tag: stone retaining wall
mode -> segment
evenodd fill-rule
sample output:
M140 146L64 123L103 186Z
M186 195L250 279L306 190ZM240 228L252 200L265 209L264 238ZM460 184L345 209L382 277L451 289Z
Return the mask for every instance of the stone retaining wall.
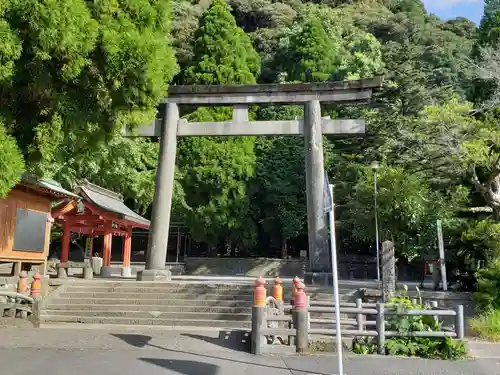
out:
M256 277L261 276L272 277L276 276L285 277L303 277L307 265L307 261L295 259L291 260L264 258L217 258L195 257L190 257L185 259L185 268L186 274L191 275L224 276L245 276Z

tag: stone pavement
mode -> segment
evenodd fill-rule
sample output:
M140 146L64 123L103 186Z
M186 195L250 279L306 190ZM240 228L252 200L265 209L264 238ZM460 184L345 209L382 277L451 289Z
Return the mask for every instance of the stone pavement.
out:
M336 374L336 358L329 355L315 356L254 356L245 352L248 339L247 332L202 331L157 331L153 329L123 329L110 331L87 329L62 329L58 328L33 330L0 328L0 352L1 374L16 375L90 375L95 374L118 375L134 375L138 374L161 375L330 375ZM491 358L478 360L451 362L371 356L350 356L345 359L345 375L500 375L500 359Z

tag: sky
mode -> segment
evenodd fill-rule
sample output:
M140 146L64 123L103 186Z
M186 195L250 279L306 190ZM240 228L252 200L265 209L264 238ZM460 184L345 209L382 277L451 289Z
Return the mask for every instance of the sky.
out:
M481 18L483 13L484 4L484 0L423 0L424 3L428 11L434 13L443 19L450 19L458 17L465 17L479 24Z

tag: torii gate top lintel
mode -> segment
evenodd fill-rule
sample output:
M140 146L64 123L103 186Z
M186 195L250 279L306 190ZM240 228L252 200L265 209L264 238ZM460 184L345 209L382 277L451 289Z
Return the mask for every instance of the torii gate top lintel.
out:
M284 104L303 103L313 100L318 100L322 102L356 102L370 100L373 91L379 89L383 81L383 77L374 77L376 78L357 80L332 82L314 83L263 84L245 85L174 85L169 87L169 96L163 100L163 103L210 105L251 104L264 103L279 103Z

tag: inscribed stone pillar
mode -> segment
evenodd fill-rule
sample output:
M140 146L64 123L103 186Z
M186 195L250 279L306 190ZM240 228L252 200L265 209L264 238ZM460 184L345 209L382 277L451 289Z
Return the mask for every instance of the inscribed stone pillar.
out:
M324 163L322 137L322 129L321 108L319 100L314 100L305 104L304 128L305 144L307 211L308 233L309 255L309 272L329 272L330 268L328 240L328 231L324 209Z
M382 272L383 294L383 299L386 303L391 297L395 295L396 283L395 261L394 250L394 244L390 241L385 241L382 245Z
M138 273L138 280L161 280L170 279L171 275L170 272L165 270L165 264L166 260L173 191L177 140L177 132L179 117L178 107L176 103L164 103L162 110L162 116L159 159L156 177L155 194L153 204L151 226L149 236L147 253L146 258L146 270Z

